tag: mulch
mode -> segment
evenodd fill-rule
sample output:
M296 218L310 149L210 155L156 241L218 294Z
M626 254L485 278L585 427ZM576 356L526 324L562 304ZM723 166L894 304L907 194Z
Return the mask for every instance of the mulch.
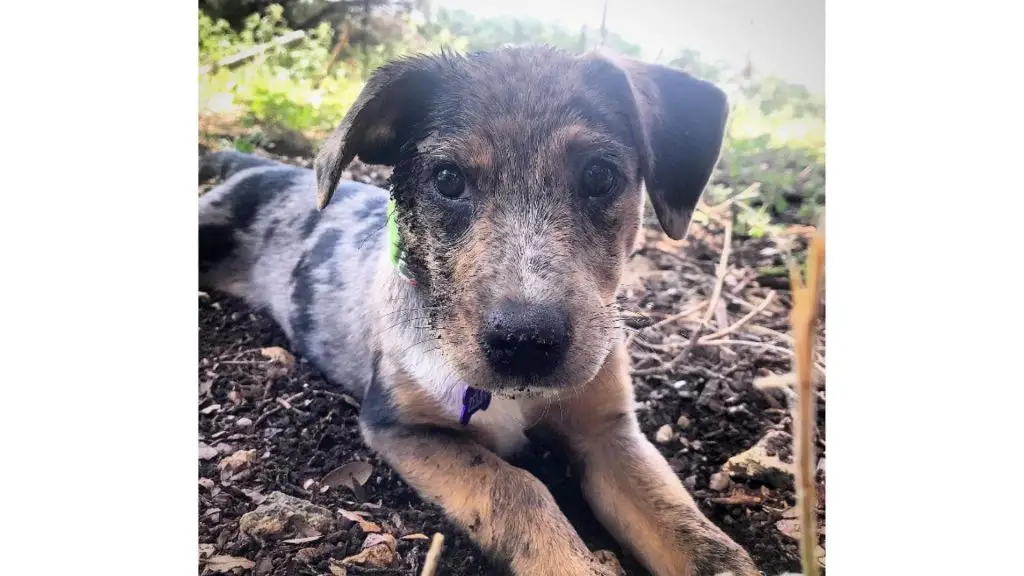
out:
M234 574L317 575L342 573L342 560L359 553L373 527L396 538L394 560L386 568L355 560L343 565L348 575L420 575L430 541L419 536L446 535L439 573L454 576L496 573L469 539L461 535L436 506L422 501L393 471L362 444L357 425L358 403L325 380L300 357L291 365L266 358L260 349L275 347L289 350L289 342L271 320L234 298L218 293L199 293L199 573L215 573L220 561L239 562ZM633 259L624 282L623 304L648 316L655 325L630 334L641 428L663 453L705 514L748 550L766 575L800 571L798 546L791 529L795 495L792 484L769 478L733 476L728 485L711 487L713 477L730 458L750 448L771 431L789 432L792 423L784 390L754 387L755 379L790 373L788 313L790 301L785 278L773 272L784 266L784 251L806 246L800 228L783 238L733 237L727 267L718 275L725 233L722 219L691 228L691 237L682 244L666 241L649 218L645 244ZM545 482L590 547L614 552L628 575L647 574L597 524L580 495L578 482L561 453L540 442L518 463ZM255 536L240 531L240 517L258 508L273 492L282 492L339 514L329 533L304 531ZM819 543L825 547L825 393L823 377L818 400L818 457ZM374 471L362 487L323 486L326 473L352 461L368 462ZM688 345L719 282L720 296L695 346ZM384 174L357 164L348 177L379 184ZM360 513L372 526L343 517L338 510ZM234 467L222 464L242 454L242 464ZM788 460L787 447L775 446L778 457ZM824 345L820 345L818 363L824 366ZM309 159L288 159L308 167Z

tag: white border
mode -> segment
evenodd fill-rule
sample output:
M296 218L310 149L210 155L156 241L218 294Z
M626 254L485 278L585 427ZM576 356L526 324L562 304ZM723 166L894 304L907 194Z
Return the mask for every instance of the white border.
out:
M60 570L99 571L105 574L190 574L196 569L195 256L196 25L193 4L124 2L46 3L30 14L24 1L5 8L3 111L0 222L3 246L3 415L1 419L4 566L13 574ZM1016 569L1021 506L1015 483L1020 451L1022 323L1017 269L1020 265L1022 119L1019 90L1012 86L1024 51L1013 4L980 1L952 4L836 1L827 6L827 57L829 212L828 564L832 575L1009 573Z

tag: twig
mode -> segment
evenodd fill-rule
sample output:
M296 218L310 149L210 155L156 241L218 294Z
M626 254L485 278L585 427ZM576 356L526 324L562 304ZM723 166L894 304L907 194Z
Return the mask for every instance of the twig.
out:
M266 419L280 411L281 407L276 406L261 415L253 424L253 429L259 429L259 427Z
M714 312L721 294L725 276L728 269L728 260L731 250L733 227L733 219L731 211L730 216L725 222L725 236L721 256L716 271L716 280L713 291L700 324L694 331L689 341L679 353L669 363L670 368L678 365L687 358L691 350L697 343L703 331Z
M305 30L295 30L282 35L274 39L269 42L245 49L237 53L219 60L213 64L200 67L199 74L206 74L212 72L221 67L231 67L263 53L275 46L283 46L294 42L306 36Z
M333 49L323 72L317 85L319 88L329 75L342 50L348 45L348 29L347 22L342 22L338 29L339 33L339 39Z
M797 378L797 403L793 423L796 460L797 500L800 522L800 544L803 573L808 576L818 576L817 557L815 463L816 397L812 371L814 352L815 328L820 310L820 292L824 263L824 232L819 230L811 242L808 259L808 276L806 286L796 264L791 259L789 264L793 306L790 316L795 342L795 370Z
M701 346L728 346L735 345L759 347L786 355L790 357L795 357L796 353L792 350L769 343L756 341L736 340L707 340L701 339L697 344ZM812 363L812 366L823 374L825 373L825 367L816 363Z
M702 302L695 305L681 312L674 314L656 322L644 328L643 330L655 329L663 326L672 323L682 320L701 309L706 304ZM634 331L627 339L626 346L629 347L633 344L636 339L636 334Z
M761 303L754 309L745 316L730 326L724 329L705 337L708 340L712 340L717 339L734 332L763 311L771 302L775 295L775 291L770 291Z
M716 205L712 206L702 203L697 209L704 214L715 219L728 208L738 201L756 197L760 188L760 182L755 182L743 190L732 195Z
M440 533L435 533L425 559L424 566L420 576L435 576L437 568L444 543L444 536Z

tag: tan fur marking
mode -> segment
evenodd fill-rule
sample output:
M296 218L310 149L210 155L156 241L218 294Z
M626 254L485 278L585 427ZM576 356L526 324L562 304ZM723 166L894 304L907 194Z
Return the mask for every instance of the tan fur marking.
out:
M583 490L596 514L605 526L633 551L656 576L708 576L730 570L737 576L754 576L760 573L744 551L702 515L662 455L641 433L632 408L633 402L625 347L620 344L612 353L601 372L582 394L562 402L550 412L553 425L567 437L571 448L584 466Z
M510 465L478 444L462 437L429 431L388 428L384 430L364 430L368 443L390 463L409 484L423 496L439 504L446 512L482 549L501 563L507 563L513 574L525 576L611 576L612 572L595 559L558 507L548 490L540 481L525 471Z

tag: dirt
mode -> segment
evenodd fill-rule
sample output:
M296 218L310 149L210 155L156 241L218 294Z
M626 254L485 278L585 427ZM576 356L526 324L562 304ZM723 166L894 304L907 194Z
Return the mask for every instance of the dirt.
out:
M267 359L259 350L268 347L290 348L285 337L269 318L228 295L199 293L199 515L200 573L212 573L209 556L227 556L250 560L236 574L315 575L340 573L341 560L359 553L368 534L360 524L338 515L338 524L328 533L310 532L307 526L260 538L239 532L239 519L276 490L334 511L361 512L382 531L397 538L394 561L385 568L350 562L347 574L419 575L430 541L413 535L446 535L439 573L454 576L497 573L471 541L456 529L436 506L422 501L394 472L363 445L358 431L356 402L326 381L300 357L292 367ZM758 342L763 344L711 344L694 346L685 360L665 373L665 366L685 345L703 312L693 313L688 321L639 330L631 346L641 427L652 441L661 427L671 426L671 440L656 444L690 491L701 510L749 551L765 575L800 571L797 541L788 534L796 498L790 483L764 478L733 477L723 490L711 490L712 478L730 458L752 447L770 431L790 431L791 421L783 392L758 390L752 383L757 377L790 372L787 337L789 296L782 284L762 283L764 269L783 265L777 239L735 237L722 289L721 306L702 333L711 335L745 316L775 290L772 302L742 327L715 340ZM658 321L708 300L713 290L724 236L721 225L694 226L685 245L662 240L649 220L647 242L632 261L622 302ZM540 440L518 463L545 481L590 548L614 551L629 576L647 573L600 528L581 497L578 482L563 456ZM374 470L359 496L350 488L335 486L323 490L318 482L333 468L356 460L370 463ZM825 392L822 385L818 403L819 509L819 542L824 549ZM384 173L357 165L349 177L379 183ZM218 466L224 459L243 450L232 469L225 471ZM773 446L774 455L786 460L792 457L785 446ZM797 249L805 244L797 229L793 231ZM717 477L715 488L723 488L724 477ZM308 158L291 161L308 166Z

